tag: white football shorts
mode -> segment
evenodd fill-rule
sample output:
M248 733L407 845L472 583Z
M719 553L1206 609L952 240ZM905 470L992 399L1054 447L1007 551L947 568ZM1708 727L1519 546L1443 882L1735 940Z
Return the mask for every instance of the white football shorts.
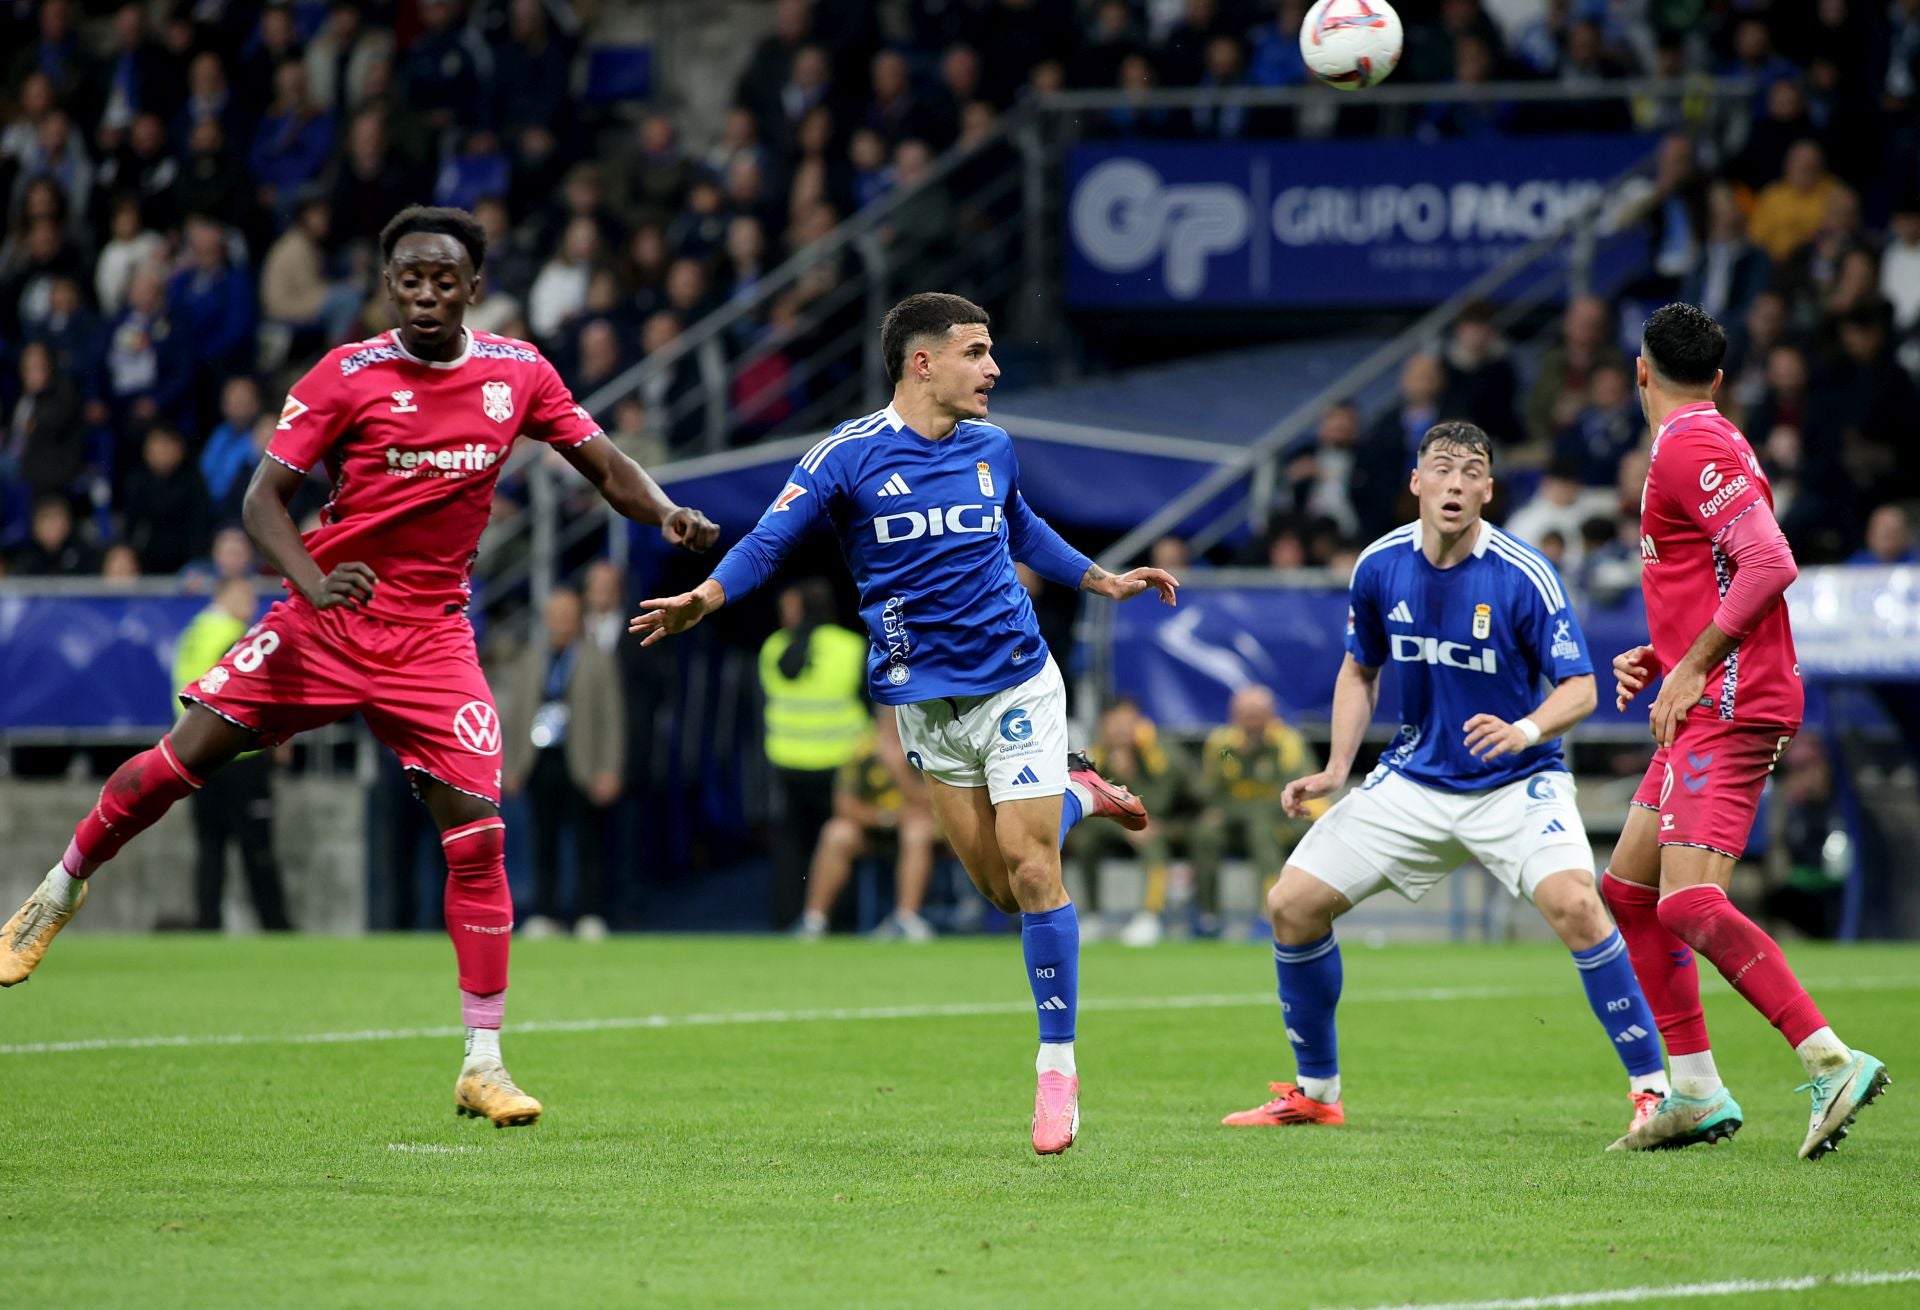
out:
M1414 783L1383 764L1311 826L1288 860L1356 903L1389 886L1413 901L1469 859L1477 859L1511 893L1532 898L1539 883L1553 873L1572 869L1594 874L1594 857L1578 813L1574 780L1567 772L1547 771L1484 792L1452 793Z
M897 706L898 728L909 762L926 775L953 787L986 787L992 803L1062 794L1066 786L1068 733L1064 682L1051 654L1042 668L1027 681L991 695L944 697Z

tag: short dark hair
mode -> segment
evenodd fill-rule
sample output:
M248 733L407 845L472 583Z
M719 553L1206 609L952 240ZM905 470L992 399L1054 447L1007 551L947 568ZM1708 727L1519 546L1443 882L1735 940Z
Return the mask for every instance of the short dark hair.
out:
M1697 305L1675 302L1659 308L1646 320L1641 336L1641 352L1653 370L1664 379L1683 386L1700 387L1710 385L1720 370L1727 348L1726 333L1713 317Z
M889 381L897 384L901 381L912 341L923 336L943 337L955 326L977 324L991 328L991 320L987 310L960 296L935 291L908 296L889 311L881 324L882 346Z
M411 234L426 233L451 236L465 247L476 274L482 267L488 250L485 230L470 212L459 208L413 205L402 210L382 229L380 240L383 262L390 262L399 240Z
M1482 456L1490 467L1493 461L1492 443L1487 433L1477 425L1464 420L1443 420L1430 427L1420 442L1416 452L1416 462L1421 461L1431 448L1442 446Z

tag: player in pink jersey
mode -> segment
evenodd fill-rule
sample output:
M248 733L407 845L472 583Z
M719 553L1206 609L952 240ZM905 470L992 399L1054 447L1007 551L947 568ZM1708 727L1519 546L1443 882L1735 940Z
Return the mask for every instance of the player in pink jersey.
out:
M1636 367L1642 405L1655 436L1642 502L1642 577L1651 641L1614 659L1617 701L1622 708L1665 672L1649 721L1659 749L1635 797L1603 886L1670 1054L1673 1092L1613 1146L1617 1149L1671 1148L1730 1137L1742 1124L1740 1109L1718 1077L1707 1038L1693 953L1704 955L1793 1045L1807 1072L1813 1112L1799 1157L1815 1160L1838 1144L1856 1115L1888 1082L1882 1062L1842 1044L1790 969L1777 943L1731 904L1724 891L1746 843L1767 776L1799 727L1804 700L1783 593L1798 571L1774 515L1770 485L1746 439L1714 405L1727 340L1719 324L1696 306L1672 303L1648 318Z
M468 575L503 461L522 435L555 447L626 518L659 526L670 544L704 552L719 532L700 512L674 504L639 466L615 448L541 355L526 343L466 329L463 314L478 293L487 240L478 222L461 210L413 207L399 213L382 232L386 284L400 328L333 350L295 386L244 498L245 526L290 592L206 674L179 691L186 710L170 734L114 771L59 863L0 932L0 987L24 981L84 901L92 872L234 756L358 712L407 769L440 830L449 869L444 911L456 954L467 1041L455 1108L502 1126L533 1123L542 1108L506 1075L499 1048L512 918L500 814L501 729L467 617ZM325 464L333 489L320 526L302 538L286 506L316 464Z

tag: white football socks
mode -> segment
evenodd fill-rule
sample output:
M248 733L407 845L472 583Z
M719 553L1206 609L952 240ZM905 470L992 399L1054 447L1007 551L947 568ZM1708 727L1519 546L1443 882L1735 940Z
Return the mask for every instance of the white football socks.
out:
M470 1067L480 1064L501 1063L500 1034L498 1028L479 1028L468 1026L465 1031L465 1066Z
M1074 795L1081 804L1083 816L1092 815L1094 808L1094 803L1091 791L1085 786L1069 778L1066 784L1066 789Z
M56 904L69 909L80 899L84 885L84 880L74 878L65 871L64 867L56 865L43 881L42 888Z
M1711 1051L1707 1050L1690 1054L1674 1054L1670 1056L1672 1087L1678 1094L1695 1099L1705 1099L1721 1089L1722 1085Z
M1298 1085L1303 1094L1313 1101L1324 1104L1331 1104L1340 1100L1341 1086L1341 1077L1337 1074L1327 1078L1319 1078L1301 1075L1298 1080Z
M1077 1075L1073 1042L1047 1043L1042 1042L1039 1047L1036 1063L1036 1073L1056 1072L1071 1077Z
M1663 1097L1671 1090L1667 1073L1663 1068L1648 1074L1630 1076L1630 1093L1635 1094L1647 1091L1655 1092Z
M1831 1028L1823 1026L1800 1043L1795 1049L1809 1077L1817 1077L1843 1065L1852 1058L1852 1052L1837 1037Z

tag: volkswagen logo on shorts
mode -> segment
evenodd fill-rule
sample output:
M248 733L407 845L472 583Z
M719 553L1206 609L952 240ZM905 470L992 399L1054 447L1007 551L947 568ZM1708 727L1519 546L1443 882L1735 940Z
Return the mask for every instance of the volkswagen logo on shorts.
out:
M1006 712L999 721L999 732L1005 741L1016 743L1029 739L1033 733L1033 726L1024 708L1016 708Z
M501 745L501 733L495 709L485 702L474 700L462 705L454 715L453 724L456 737L462 746L474 753L484 755L498 755Z

